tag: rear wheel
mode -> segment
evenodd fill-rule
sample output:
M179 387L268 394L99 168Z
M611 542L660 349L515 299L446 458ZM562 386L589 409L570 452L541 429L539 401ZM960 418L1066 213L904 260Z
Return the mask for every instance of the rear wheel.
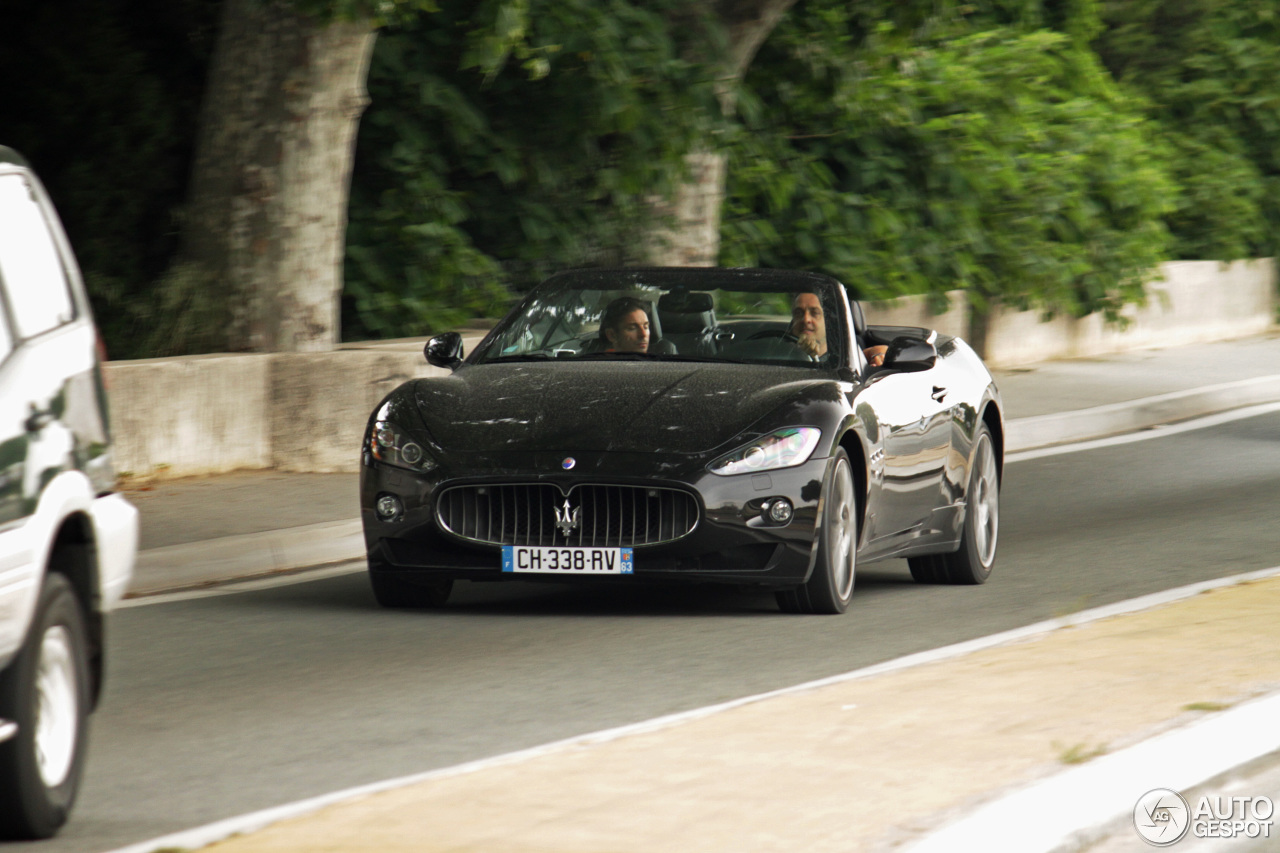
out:
M839 614L845 612L851 599L855 578L858 531L857 504L851 466L847 455L842 448L837 448L831 474L824 493L823 513L816 564L808 582L796 588L777 592L776 597L780 608L786 612L821 614Z
M970 475L967 503L960 547L954 553L909 558L908 562L913 579L920 583L982 584L989 576L995 560L999 522L999 478L993 442L987 427L983 426L978 433Z
M51 838L66 821L74 803L83 769L90 691L86 622L79 602L66 576L55 573L46 576L26 644L5 672L0 673L0 718L16 722L18 733L0 745L0 814L0 838Z
M375 598L381 607L392 608L439 608L445 605L452 591L453 583L452 579L433 581L419 584L396 576L390 573L370 571L369 575Z

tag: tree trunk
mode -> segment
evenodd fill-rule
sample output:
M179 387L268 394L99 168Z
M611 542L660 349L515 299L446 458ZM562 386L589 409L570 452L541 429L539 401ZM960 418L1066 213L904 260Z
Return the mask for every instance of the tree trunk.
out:
M653 197L648 201L653 223L643 242L647 261L655 265L686 266L715 266L719 257L720 225L727 175L727 155L703 148L685 156L686 178L670 197ZM724 82L719 93L721 108L727 116L735 110L735 90L761 45L796 0L720 0L712 5L729 38Z
M685 156L686 179L678 185L672 197L655 196L649 199L648 206L654 224L646 236L645 255L648 263L658 266L715 266L718 257L719 245L720 213L724 198L727 164L726 154L709 151L696 151Z
M368 101L365 84L375 33L368 22L321 24L282 0L225 0L217 43L209 72L188 205L184 221L184 260L207 286L222 288L228 301L227 347L232 351L314 351L331 349L338 341L347 208L357 123Z

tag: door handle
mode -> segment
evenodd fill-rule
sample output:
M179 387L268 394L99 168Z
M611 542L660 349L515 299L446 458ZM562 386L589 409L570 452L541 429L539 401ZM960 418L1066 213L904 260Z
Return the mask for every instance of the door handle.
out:
M934 401L942 402L948 392L945 388L937 386L933 386L931 396Z
M45 410L39 409L32 403L30 414L24 422L24 427L28 433L37 433L56 419L53 410Z

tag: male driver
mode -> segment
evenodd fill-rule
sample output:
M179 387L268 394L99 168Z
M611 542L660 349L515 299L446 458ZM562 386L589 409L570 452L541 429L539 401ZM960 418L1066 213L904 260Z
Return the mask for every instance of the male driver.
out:
M820 300L816 293L802 292L796 296L793 304L791 333L797 336L797 345L815 359L824 356L827 352L825 320ZM879 366L883 364L884 355L887 350L887 346L873 346L863 349L870 366Z
M812 357L816 358L826 355L827 349L825 319L821 303L816 293L804 292L797 295L793 303L791 332L797 337L799 346Z
M618 297L607 306L601 319L600 334L610 352L648 352L650 329L649 315L642 300L631 297Z

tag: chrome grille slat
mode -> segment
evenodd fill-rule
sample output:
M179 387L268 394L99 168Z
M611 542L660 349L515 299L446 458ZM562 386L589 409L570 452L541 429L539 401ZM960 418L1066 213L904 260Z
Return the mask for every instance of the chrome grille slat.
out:
M582 484L568 489L569 504L580 512L578 526L566 537L557 526L557 513L562 512L566 496L557 485L548 483L459 485L443 490L437 499L436 520L443 529L463 539L488 544L541 546L630 547L668 543L688 535L697 525L699 516L696 498L683 490L665 487L604 484Z

